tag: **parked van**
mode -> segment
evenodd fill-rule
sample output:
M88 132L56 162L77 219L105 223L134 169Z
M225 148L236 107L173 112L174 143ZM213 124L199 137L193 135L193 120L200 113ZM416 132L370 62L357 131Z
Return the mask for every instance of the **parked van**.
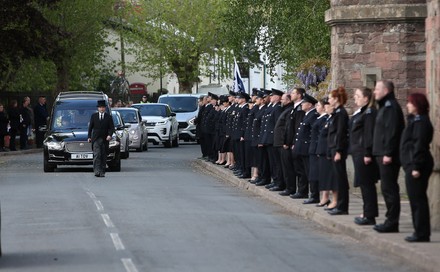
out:
M176 118L178 122L179 126L179 139L187 142L192 141L196 141L196 127L194 121L197 116L199 111L198 100L202 94L167 94L161 95L158 99L158 103L168 104L173 112L176 113Z
M44 141L44 172L53 172L58 165L89 165L93 164L93 153L91 143L88 142L88 126L91 115L97 111L97 100L106 100L106 112L110 114L110 109L108 105L108 96L101 92L61 92L56 99L53 106L51 116L50 123L46 133L46 138ZM120 154L120 140L114 132L110 141L107 163L111 171L120 171L121 167Z

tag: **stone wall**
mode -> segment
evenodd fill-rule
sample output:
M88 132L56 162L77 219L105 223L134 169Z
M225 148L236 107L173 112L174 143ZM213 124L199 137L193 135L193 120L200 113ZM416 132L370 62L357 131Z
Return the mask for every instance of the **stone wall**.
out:
M426 22L426 39L427 43L426 56L426 70L427 94L431 105L430 116L435 129L434 138L431 149L435 159L435 163L434 173L432 174L428 190L428 194L430 202L432 229L440 229L440 134L439 136L440 128L440 15L440 0L427 0L428 12Z
M361 5L372 1L351 0L332 0L332 7L326 14L326 21L332 28L332 87L343 85L350 91L355 88L363 86L374 87L376 80L387 79L394 81L397 91L397 97L403 106L409 92L425 92L425 30L426 4L399 4L406 1L380 1L375 5ZM420 3L425 1L410 1L414 3Z

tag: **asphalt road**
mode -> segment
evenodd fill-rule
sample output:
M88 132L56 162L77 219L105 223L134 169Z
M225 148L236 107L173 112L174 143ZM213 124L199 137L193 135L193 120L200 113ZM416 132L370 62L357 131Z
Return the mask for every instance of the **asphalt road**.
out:
M150 145L148 152L132 152L129 159L122 162L122 171L118 173L108 172L105 178L95 178L91 167L67 167L58 169L55 173L43 173L42 154L34 154L0 157L0 195L2 214L2 238L3 256L0 261L0 270L5 271L168 271L191 272L234 271L414 271L413 267L403 266L390 255L379 255L369 248L341 235L329 233L307 221L293 216L281 208L247 192L203 174L192 166L192 160L199 156L199 146L183 144L179 148L167 149Z

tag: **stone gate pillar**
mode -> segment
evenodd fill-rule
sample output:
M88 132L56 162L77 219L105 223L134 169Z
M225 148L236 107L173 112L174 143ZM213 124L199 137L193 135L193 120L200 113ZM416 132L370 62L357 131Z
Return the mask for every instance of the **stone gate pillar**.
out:
M426 57L426 69L427 95L430 101L431 108L430 115L435 131L434 138L431 149L434 157L435 165L433 174L431 176L428 192L428 196L430 201L432 229L440 229L440 134L440 54L440 0L427 0L428 12L426 22L426 40L427 44Z
M405 1L401 0L331 0L331 9L326 12L326 21L331 27L332 87L343 85L350 91L354 88L363 86L374 87L376 80L387 79L394 82L397 90L396 95L403 106L409 92L425 92L425 54L426 50L425 35L426 0ZM409 2L413 4L400 4Z

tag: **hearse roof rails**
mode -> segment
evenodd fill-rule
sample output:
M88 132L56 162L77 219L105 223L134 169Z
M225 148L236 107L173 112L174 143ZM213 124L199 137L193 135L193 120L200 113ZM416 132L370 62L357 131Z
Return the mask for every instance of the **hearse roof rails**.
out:
M60 92L57 97L57 100L64 99L98 99L96 100L103 99L107 99L107 94L106 96L103 92L93 91L72 91L70 92Z

